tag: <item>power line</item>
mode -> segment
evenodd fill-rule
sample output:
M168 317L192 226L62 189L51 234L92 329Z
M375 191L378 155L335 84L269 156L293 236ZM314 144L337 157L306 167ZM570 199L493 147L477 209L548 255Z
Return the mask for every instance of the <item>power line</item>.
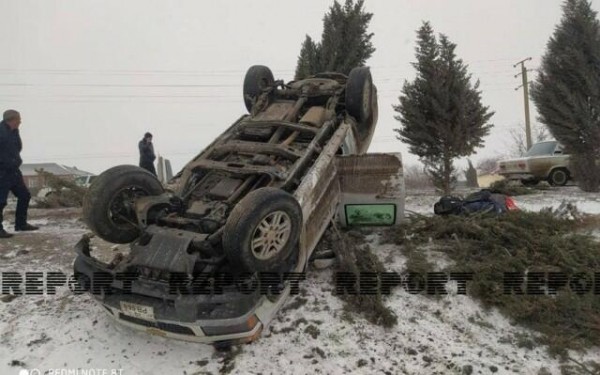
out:
M194 94L186 95L181 95L177 94L173 95L145 95L141 94L131 95L94 94L68 95L64 94L58 95L50 95L46 96L40 95L32 95L27 97L48 98L229 98L238 97L238 95L192 95ZM5 96L12 97L16 96L19 97L27 96L25 95L20 95L0 94L0 96Z
M9 98L5 99L0 99L1 102L21 103L26 102L59 103L65 103L84 104L88 103L92 104L113 103L123 103L123 99L114 98L114 100L106 99L93 100L59 99L52 99L36 98L32 99L22 98ZM136 103L183 104L191 104L196 105L206 103L240 103L240 99L222 99L210 100L204 99L200 102L191 100L190 101L172 100L145 100L135 100Z
M201 70L169 69L138 69L134 70L126 69L70 69L32 68L0 68L0 74L36 74L59 75L132 75L136 76L141 75L181 75L185 76L194 75L204 76L209 75L233 75L240 76L247 72L237 69L223 69ZM513 61L513 59L490 59L486 60L464 60L466 64L493 63L497 63L509 61ZM377 70L396 69L404 64L399 64L395 65L367 65L371 68ZM294 74L295 70L272 68L272 71L281 74ZM505 66L503 63L496 66Z
M128 70L108 69L104 70L68 69L33 69L11 68L0 68L0 74L26 74L59 75L113 75L117 76L130 75L134 76L147 75L174 75L189 76L236 75L238 76L247 73L236 70L208 70L204 71L196 70ZM282 74L287 74L294 73L294 71L287 69L276 70L276 72Z
M217 88L241 87L241 84L114 84L94 83L72 84L57 83L49 84L14 83L0 83L0 86L15 87L101 87L130 88L134 88L169 87L174 87L178 88L187 87L198 88L200 87Z

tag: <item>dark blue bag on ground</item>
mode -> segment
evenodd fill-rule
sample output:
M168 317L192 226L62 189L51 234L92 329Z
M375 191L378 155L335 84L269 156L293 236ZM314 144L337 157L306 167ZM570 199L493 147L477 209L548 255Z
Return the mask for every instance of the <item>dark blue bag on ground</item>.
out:
M438 215L454 215L478 213L486 212L498 214L504 213L508 211L506 204L506 196L502 194L496 194L486 189L473 193L469 195L464 199L452 196L443 196L434 206L434 213Z
M488 190L483 190L471 194L467 196L463 204L463 208L466 213L487 212L500 214L506 212L506 208L504 204L503 205L504 198L496 197Z

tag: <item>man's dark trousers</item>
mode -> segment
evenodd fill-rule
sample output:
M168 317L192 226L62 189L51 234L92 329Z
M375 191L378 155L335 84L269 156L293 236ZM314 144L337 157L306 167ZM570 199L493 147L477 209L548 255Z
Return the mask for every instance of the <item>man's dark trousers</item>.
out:
M27 213L29 204L31 197L30 193L24 182L23 177L20 170L14 171L4 171L0 170L0 229L3 229L2 223L3 217L2 213L7 203L8 193L11 192L18 198L16 211L15 228L24 227L27 223Z

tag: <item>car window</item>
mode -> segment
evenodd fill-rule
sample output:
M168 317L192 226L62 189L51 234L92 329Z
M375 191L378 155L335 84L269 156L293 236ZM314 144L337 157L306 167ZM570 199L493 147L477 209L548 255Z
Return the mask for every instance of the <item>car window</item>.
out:
M554 154L563 154L564 152L563 146L561 144L557 144L556 148L554 152Z
M553 154L557 144L556 142L542 142L544 143L539 143L535 144L526 152L524 156L531 157L529 156L533 156L552 155Z

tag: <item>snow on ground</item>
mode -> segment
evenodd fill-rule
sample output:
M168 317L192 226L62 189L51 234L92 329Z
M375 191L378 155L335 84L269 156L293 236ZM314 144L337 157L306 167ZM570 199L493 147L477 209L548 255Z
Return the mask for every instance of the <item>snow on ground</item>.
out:
M596 193L587 193L583 192L574 186L569 186L558 189L554 188L549 191L542 191L538 194L527 195L515 197L518 206L525 209L538 212L541 208L551 206L556 208L560 204L562 200L575 203L580 211L589 214L600 214L600 194Z
M235 349L228 353L216 352L211 346L170 340L131 330L114 323L88 295L75 296L63 288L56 296L22 296L8 302L0 302L0 374L26 374L20 370L38 368L43 373L51 369L123 369L122 374L216 374L220 373L259 374L342 374L346 373L367 374L560 374L560 362L548 355L545 348L527 344L534 333L515 325L495 311L487 311L468 296L452 294L439 298L411 294L398 287L385 301L398 316L398 325L388 330L371 324L358 315L352 315L350 320L343 313L343 303L333 295L332 270L311 270L302 284L301 295L290 299L258 341ZM32 210L32 222L43 226L40 232L20 234L13 239L0 242L0 271L71 271L74 257L72 247L86 230L74 210ZM521 208L536 209L546 206L558 206L563 197L575 200L582 211L600 214L598 196L587 195L569 187L517 198ZM390 271L403 271L405 259L394 245L380 244L378 233L368 236L374 250L385 262ZM422 213L431 213L435 195L411 195L407 198L406 209ZM596 348L586 354L572 353L573 357L580 360L600 360L600 349ZM97 251L109 257L114 249L109 245L102 245Z

